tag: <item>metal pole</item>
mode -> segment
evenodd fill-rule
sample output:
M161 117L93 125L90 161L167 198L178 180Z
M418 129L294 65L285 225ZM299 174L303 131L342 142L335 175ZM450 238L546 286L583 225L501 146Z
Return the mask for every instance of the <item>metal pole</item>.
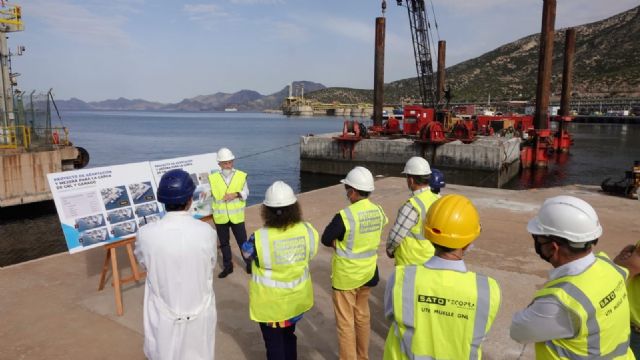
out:
M2 111L2 120L3 126L14 126L13 103L10 78L9 59L9 54L7 38L4 32L0 32L0 68L1 70L0 79L2 90L2 101L0 101L0 111Z
M576 36L575 28L570 28L566 30L565 37L565 42L564 57L562 91L561 97L560 116L569 116L571 96L573 75L574 56L575 52Z
M554 29L556 10L556 0L544 0L543 4L542 25L540 40L540 46L538 72L536 96L536 110L534 120L534 125L535 129L548 129L548 110L551 85L552 58L553 52Z
M373 126L382 126L382 117L384 98L384 61L385 39L385 17L377 17L375 24L376 33L375 34L375 47L374 70L374 103Z
M445 73L446 61L445 63L446 55L446 41L440 40L438 43L438 58L437 69L438 73L437 78L437 104L440 105L442 104L444 96L445 78Z

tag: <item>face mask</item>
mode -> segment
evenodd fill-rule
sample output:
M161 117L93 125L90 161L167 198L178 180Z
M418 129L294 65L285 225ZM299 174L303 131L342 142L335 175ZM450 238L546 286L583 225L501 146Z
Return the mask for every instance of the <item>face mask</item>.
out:
M538 254L540 258L547 262L551 262L549 261L551 257L552 256L547 256L543 255L542 250L542 246L544 245L540 243L534 239L534 246L536 254Z
M230 169L222 169L222 174L225 176L229 176L232 172L234 170Z
M351 203L350 195L351 191L356 191L352 189L348 189L346 192L346 195L345 195L347 199L348 202Z

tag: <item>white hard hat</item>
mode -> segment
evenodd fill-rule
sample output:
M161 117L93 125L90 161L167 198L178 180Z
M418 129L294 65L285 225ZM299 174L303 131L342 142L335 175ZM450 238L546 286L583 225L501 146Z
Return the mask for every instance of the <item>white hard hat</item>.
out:
M233 160L236 158L235 157L231 151L227 148L223 148L218 149L217 156L217 161L220 162Z
M402 172L403 174L412 175L431 175L431 169L429 163L423 158L418 156L414 156L409 159L406 163L403 171Z
M342 183L350 186L358 190L369 192L372 192L374 189L374 180L372 175L370 171L364 167L358 166L350 171L345 178L340 181Z
M276 181L266 190L265 197L263 204L270 207L282 207L291 205L295 203L297 199L291 187L282 181Z
M528 232L535 235L544 235L561 237L575 243L582 243L591 241L599 238L602 234L603 230L599 222L598 216L593 208L585 201L572 196L557 196L545 200L537 215L529 221L527 228Z

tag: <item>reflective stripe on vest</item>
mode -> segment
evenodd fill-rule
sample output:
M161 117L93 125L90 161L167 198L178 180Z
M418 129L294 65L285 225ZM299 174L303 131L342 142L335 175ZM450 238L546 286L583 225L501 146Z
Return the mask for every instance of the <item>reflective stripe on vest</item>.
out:
M552 297L576 314L581 320L581 325L587 329L580 329L574 338L550 340L536 344L536 352L537 358L546 359L558 359L562 358L579 359L612 359L630 354L629 341L628 312L625 305L627 302L624 282L627 274L625 270L614 264L611 260L604 256L598 255L595 262L581 274L564 277L547 285L536 293L536 298ZM599 298L591 300L587 294L577 285L590 286L591 281L587 278L598 278L597 284L607 284L618 283L611 292L601 292L590 290ZM609 344L617 338L618 343L609 351L604 354L601 345L603 340L602 336L610 337L605 342ZM601 325L598 319L599 314L602 321L614 321L614 323L608 323L607 329L618 329L614 331L601 332ZM576 352L570 348L579 349L586 344L585 354ZM611 273L612 268L623 278L621 280ZM618 300L621 304L617 314L615 304ZM624 313L619 313L620 309ZM607 316L607 311L611 311ZM592 273L583 275L588 272Z
M347 233L349 233L347 239L345 240L346 244L344 248L340 247L336 247L336 252L339 256L350 259L364 259L372 257L377 254L377 250L373 250L357 253L356 254L353 250L355 242L355 231L352 230ZM356 222L352 212L350 208L344 209L345 217L348 222L348 226L351 230L356 228Z
M264 227L257 230L254 234L258 267L254 261L252 265L252 277L249 285L250 305L250 316L252 320L260 322L285 321L310 309L313 305L313 291L308 264L310 259L317 253L318 233L309 223L300 222L284 230Z
M332 258L332 286L339 290L348 290L355 289L363 285L373 277L376 267L377 251L381 236L382 229L388 221L384 212L379 206L366 199L362 199L339 212L345 227L344 239L336 242L336 251Z
M418 214L418 218L417 222L407 233L405 237L394 251L394 260L396 265L422 264L434 255L435 249L431 243L423 235L423 225L429 207L439 198L428 189L430 188L426 188L408 200Z
M246 205L246 201L240 197L229 201L224 201L223 198L226 194L238 193L242 191L246 183L247 174L239 170L234 170L230 183L227 185L222 175L219 171L209 175L209 180L213 197L212 206L212 213L215 224L225 224L229 222L236 224L244 222L244 212Z
M393 302L401 301L400 314L395 313L398 309L394 304L394 325L391 329L400 340L399 347L402 354L401 358L416 360L439 359L435 356L414 353L413 347L416 330L416 311L424 294L416 294L416 290L420 286L415 282L422 282L422 284L443 272L453 270L437 270L427 269L420 265L409 265L396 268L396 272L404 272L400 274L396 273L395 284L396 289L401 286L401 293L393 292ZM464 281L475 281L476 288L475 303L475 312L472 332L468 333L469 349L469 354L454 353L460 349L451 350L456 345L444 339L442 344L429 344L432 349L448 348L446 358L467 359L479 359L481 354L480 345L497 314L499 303L499 290L496 285L494 297L498 300L496 304L491 304L492 295L489 280L486 276L473 273L462 273L457 280L461 282L460 286L464 287ZM439 337L419 338L416 344L423 344L427 341L442 338L452 338L461 339L465 334L451 333L447 334L439 334ZM400 358L389 353L394 351L390 332L385 345L385 358ZM429 321L466 321L453 317L431 314ZM451 302L456 295L452 294L448 295L439 293L435 293L430 296L446 302ZM422 334L428 333L430 329L421 329ZM449 328L442 323L440 328L444 329ZM422 273L419 279L417 273ZM421 290L426 290L423 285Z

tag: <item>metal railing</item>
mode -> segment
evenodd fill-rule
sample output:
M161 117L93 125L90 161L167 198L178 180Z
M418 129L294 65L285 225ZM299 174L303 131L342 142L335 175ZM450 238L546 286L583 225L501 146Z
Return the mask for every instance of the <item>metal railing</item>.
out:
M26 126L2 126L0 129L0 148L5 149L16 149L19 147L24 147L25 149L29 149L31 142L31 129Z
M21 15L21 7L16 5L8 5L3 2L3 6L0 10L0 24L8 25L8 31L22 31L24 28Z
M41 147L67 146L71 144L69 140L69 130L65 127L34 128L30 126L19 125L15 126L0 126L0 149L12 149L23 148L28 150L34 147L43 148Z

